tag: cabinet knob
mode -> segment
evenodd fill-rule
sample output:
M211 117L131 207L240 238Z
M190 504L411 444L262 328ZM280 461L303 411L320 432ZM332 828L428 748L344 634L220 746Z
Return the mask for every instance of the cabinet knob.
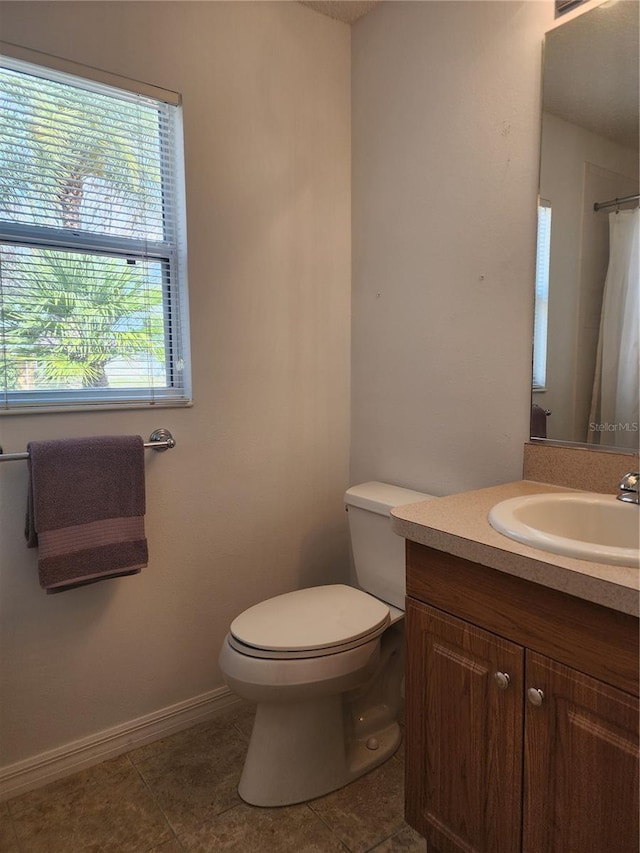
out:
M506 690L510 683L510 676L505 672L498 671L494 673L494 680L499 688L502 690Z
M542 705L544 698L544 694L542 690L535 688L529 688L527 691L527 697L529 702L534 706L539 707Z

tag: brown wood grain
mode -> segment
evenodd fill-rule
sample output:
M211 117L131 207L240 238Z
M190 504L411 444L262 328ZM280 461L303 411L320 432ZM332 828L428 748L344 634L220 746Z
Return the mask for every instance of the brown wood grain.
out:
M409 541L407 549L407 607L406 810L407 821L426 837L431 853L638 853L638 711L638 619ZM507 672L511 678L506 691L495 690L494 671ZM539 708L528 702L527 691L531 686L543 691L544 699Z
M637 695L639 691L638 618L602 606L413 542L407 541L407 595L425 602L563 663L613 686Z
M525 729L525 794L523 840L523 853L614 853L639 853L638 729L639 702L636 698L534 653L527 651L525 687L533 686L544 692L543 704L536 707L527 702Z
M410 599L407 614L407 781L406 804L407 820L426 837L429 850L437 849L443 853L517 853L520 849L520 825L522 758L522 701L524 658L524 648ZM509 686L502 691L493 677L497 671L509 673Z

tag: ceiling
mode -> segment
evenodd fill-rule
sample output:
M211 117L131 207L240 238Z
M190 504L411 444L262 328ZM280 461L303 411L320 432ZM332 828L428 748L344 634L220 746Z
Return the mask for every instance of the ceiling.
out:
M639 45L639 3L626 2L608 3L590 10L551 31L545 38L544 61L544 109L568 121L626 146L636 148L638 144L639 114L639 72L638 67Z
M298 0L304 5L320 13L348 24L352 24L370 11L376 6L380 4L381 0L316 0Z
M627 146L637 147L639 120L638 72L639 41L638 2L618 2L614 1L592 9L547 33L545 44L544 108L568 121ZM351 25L380 4L384 0L298 0L304 5L322 14ZM621 83L612 88L612 78ZM631 81L636 85L626 85Z

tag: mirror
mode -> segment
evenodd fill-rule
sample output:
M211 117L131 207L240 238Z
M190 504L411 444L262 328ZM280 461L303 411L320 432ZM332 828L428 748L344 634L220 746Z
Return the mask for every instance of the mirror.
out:
M545 36L544 52L535 333L531 437L620 449L638 449L640 436L638 405L638 311L638 205L639 3L635 0L612 0L559 24Z

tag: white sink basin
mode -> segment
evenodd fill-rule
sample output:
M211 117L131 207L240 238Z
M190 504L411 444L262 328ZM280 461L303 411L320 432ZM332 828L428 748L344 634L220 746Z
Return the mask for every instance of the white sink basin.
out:
M494 529L512 539L545 551L589 561L635 567L640 566L640 507L617 500L615 496L590 493L547 493L508 499L494 506L489 513L489 522Z

